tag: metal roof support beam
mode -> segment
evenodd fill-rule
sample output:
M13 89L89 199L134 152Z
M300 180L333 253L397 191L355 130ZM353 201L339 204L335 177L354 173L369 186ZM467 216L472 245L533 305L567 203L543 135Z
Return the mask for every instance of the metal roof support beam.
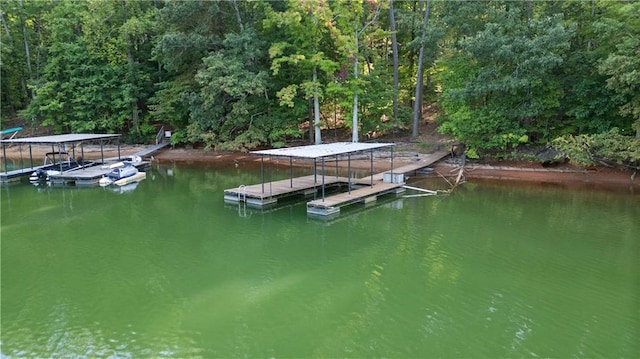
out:
M33 144L29 143L30 162L31 168L35 167L34 166L33 161L32 149L32 145Z
M100 143L101 153L101 163L104 164L104 155L103 142L101 139Z
M348 193L351 194L351 166L350 168L351 160L351 153L349 153L347 154L348 158Z
M325 159L326 158L322 157L322 199L324 203L325 197Z
M261 184L262 194L264 194L264 155L261 155Z
M86 167L85 165L84 167L84 151L83 142L80 142L81 154L81 159L80 163L82 166L82 170L84 171Z
M316 158L313 159L314 169L314 187L317 182L317 163Z
M370 154L370 177L371 179L370 186L373 187L373 149L371 149Z
M269 194L271 197L272 193L273 173L273 166L274 168L272 161L272 156L269 156L270 171L269 188Z
M63 164L62 147L60 143L58 145L58 149L60 154L59 167L60 173L64 172L63 171ZM68 159L68 155L67 153L67 157ZM54 162L55 164L55 161Z
M394 149L392 146L390 150L391 154L391 171L390 169L391 174L391 178L393 178L393 170L394 166L393 168L394 160Z
M3 152L3 159L5 170L5 174L9 173L8 172L8 168L6 152L6 147L4 143L2 144Z

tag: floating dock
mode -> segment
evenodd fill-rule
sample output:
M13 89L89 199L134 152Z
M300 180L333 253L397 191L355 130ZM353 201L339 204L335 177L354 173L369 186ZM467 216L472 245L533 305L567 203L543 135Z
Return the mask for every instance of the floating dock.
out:
M168 145L168 143L162 143L147 148L131 156L120 156L119 134L64 134L59 135L32 137L2 140L3 157L5 165L4 171L0 172L0 182L4 183L14 181L18 181L23 177L27 177L36 170L45 167L40 165L34 166L34 161L31 148L32 144L47 145L51 145L53 153L56 146L59 152L69 144L73 150L73 157L76 157L75 146L79 144L80 148L80 156L84 158L84 150L83 143L89 141L99 141L101 150L101 159L87 160L83 166L54 175L50 175L52 184L97 185L100 179L111 171L107 165L118 162L133 157L141 157L146 156ZM6 161L6 146L16 144L29 144L29 167L8 171ZM104 158L103 144L105 140L111 140L118 139L118 156L111 158ZM133 164L140 170L146 170L150 163L147 161L137 161Z
M316 176L310 175L308 176L298 177L264 183L249 185L242 185L235 188L224 190L224 196L225 202L232 203L238 203L242 202L257 207L262 207L272 205L285 198L302 195L305 196L317 195L321 192L324 185L325 191L348 183L348 179L343 177L328 176L324 178L324 183Z
M376 183L372 186L366 186L354 189L350 191L333 195L328 197L307 202L307 214L315 216L328 216L340 213L340 208L349 205L356 203L364 203L366 204L375 202L379 196L394 193L400 193L405 190L403 187L404 183L387 183L382 182Z
M307 202L307 215L324 217L336 215L340 212L340 208L356 203L373 203L382 195L401 193L405 190L405 175L427 167L450 154L446 151L441 151L434 153L419 161L394 169L393 164L393 143L334 143L327 144L276 149L250 152L262 156L261 168L262 182L258 184L238 186L224 191L224 200L228 203L244 203L251 206L260 208L277 204L279 200L301 195L307 197L314 195L313 199ZM290 178L276 181L264 182L264 157L288 157L292 167L292 158L313 160L314 175L293 178L291 173ZM351 155L363 152L370 152L371 172L369 176L358 178L352 178L351 169ZM385 147L391 148L391 170L373 174L373 151ZM348 158L347 177L326 174L327 165L335 159L336 165L340 156ZM317 169L319 161L321 165L320 173ZM340 193L335 193L337 188Z

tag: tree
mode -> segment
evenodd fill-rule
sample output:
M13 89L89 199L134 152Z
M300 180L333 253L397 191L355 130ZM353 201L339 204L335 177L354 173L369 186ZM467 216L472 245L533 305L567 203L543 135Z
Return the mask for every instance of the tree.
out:
M448 62L454 66L446 70L442 105L446 112L441 130L454 136L478 149L493 149L504 150L529 141L548 140L552 138L554 122L563 94L562 83L556 75L563 63L573 30L564 26L561 15L545 16L529 20L517 6L499 6L486 11L492 18L475 36L461 41L461 52L452 52L450 56L463 56L464 60L449 58Z
M393 110L392 115L394 122L397 121L398 115L398 102L399 80L399 56L398 43L396 31L395 11L393 6L394 0L389 0L389 26L391 34L392 51L393 75Z
M1 91L1 102L3 116L13 116L20 110L24 109L33 98L33 94L29 87L35 82L39 81L45 59L42 43L47 43L42 14L50 9L52 5L44 2L4 1L0 13L0 21L2 25L0 32L0 40L3 46L0 46L1 56L0 79L2 84Z
M633 2L612 9L612 15L608 24L620 30L615 31L617 40L615 48L599 66L600 72L608 76L606 83L608 88L624 97L624 101L619 110L622 116L631 118L634 122L633 128L636 132L636 137L640 139L640 21L638 15L640 11L640 3Z
M207 148L231 150L243 150L267 143L269 135L264 108L266 99L268 72L256 65L256 60L264 58L265 54L260 42L255 40L256 34L252 28L247 27L242 34L227 34L222 48L203 59L203 68L197 72L195 79L201 87L200 92L191 96L191 119L187 132L191 141L204 143Z
M360 37L364 35L366 30L376 22L381 9L381 3L372 1L366 3L339 1L334 4L334 9L337 26L341 29L342 36L338 39L339 43L338 47L342 53L346 55L353 67L352 79L350 79L350 83L353 93L352 120L352 142L359 142L358 128L359 126L358 115L358 100L359 94L362 90L363 84L359 77L359 56L361 55L360 48Z
M284 31L284 41L274 42L268 51L272 60L271 69L274 75L278 75L283 66L288 66L306 74L302 83L288 81L287 85L278 91L278 96L281 105L295 107L294 98L300 89L305 99L313 98L315 144L321 144L320 100L324 85L318 79L319 69L325 76L338 70L338 63L327 56L325 50L332 51L332 48L325 45L331 41L331 23L333 15L328 3L323 0L301 2L294 0L287 2L287 10L283 12L269 11L265 22L267 26L274 26ZM298 76L295 76L289 80L296 80Z
M35 97L24 113L27 117L40 119L45 126L53 126L56 132L69 131L73 132L96 131L119 132L130 126L139 139L140 131L137 114L146 101L151 78L151 69L138 62L136 58L148 58L150 49L148 38L152 35L153 11L123 11L124 1L98 2L59 2L44 17L50 36L48 47L48 60L43 72L42 80L34 84ZM134 13L141 17L136 18Z
M416 80L416 85L414 105L413 123L412 130L412 136L417 138L418 132L418 124L421 117L420 109L421 97L423 92L424 54L424 42L428 28L429 16L431 8L431 0L426 0L426 8L424 11L424 19L420 39L421 39L420 44Z

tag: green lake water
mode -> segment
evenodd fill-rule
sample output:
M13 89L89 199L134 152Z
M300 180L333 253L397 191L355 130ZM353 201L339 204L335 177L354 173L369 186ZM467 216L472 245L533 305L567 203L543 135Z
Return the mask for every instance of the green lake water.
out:
M260 182L260 169L228 166L199 167L155 165L146 178L131 192L119 193L106 188L35 187L25 183L1 187L1 357L105 357L334 358L341 357L446 358L551 357L555 358L640 357L640 196L629 193L468 183L449 196L388 198L371 207L358 206L329 223L308 218L304 203L293 203L266 212L223 203L223 189ZM273 176L281 179L289 174L279 168ZM411 185L429 187L434 184L425 180Z

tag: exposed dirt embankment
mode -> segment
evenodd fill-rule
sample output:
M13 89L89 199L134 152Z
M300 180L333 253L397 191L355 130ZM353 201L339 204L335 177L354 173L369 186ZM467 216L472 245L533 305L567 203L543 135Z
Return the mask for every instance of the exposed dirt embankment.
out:
M522 183L552 185L559 185L568 187L622 190L640 194L640 176L634 176L634 171L601 167L585 169L569 165L565 165L553 168L544 168L540 163L516 162L506 163L467 163L465 167L465 178L469 179L517 183ZM218 162L225 162L240 165L259 165L261 158L243 153L225 153L205 151L196 149L191 150L181 149L167 149L155 155L155 158L161 162L172 162L199 165ZM449 159L445 159L432 166L437 172L447 177L455 177L458 172L459 165ZM424 155L418 153L400 152L394 155L394 168L420 160ZM382 151L374 156L374 172L386 171L390 169L391 163L389 155ZM371 165L370 159L365 155L351 160L351 169L369 170ZM312 166L311 161L294 161L294 165L303 166ZM288 165L288 160L280 159L272 159L282 165ZM342 160L337 164L342 167L347 167L347 160ZM327 166L333 166L335 161L328 161Z
M465 178L468 179L509 183L522 183L546 185L556 185L571 188L584 188L629 191L634 194L640 194L640 179L633 171L602 167L585 169L573 167L543 168L540 164L530 163L511 163L502 165L473 163L465 166ZM434 166L435 170L441 173L451 172L456 166L442 161Z
M640 176L630 170L599 167L586 169L564 164L554 168L543 168L540 163L516 162L495 162L491 163L467 162L464 173L466 179L512 183L524 183L573 187L628 191L634 194L640 193ZM206 151L201 149L167 148L153 155L154 160L164 163L178 163L203 166L218 163L233 164L237 166L260 166L261 158L247 153ZM94 159L114 157L118 154L117 146L110 145L102 147L98 146L84 146L84 155L86 159ZM446 158L432 166L439 174L449 177L457 176L459 165ZM397 151L394 156L394 167L420 160L424 155L416 152L406 151ZM374 155L374 172L388 171L391 166L390 155L381 150ZM13 146L5 148L7 158L28 160L30 151L27 145ZM353 156L350 165L352 169L369 170L371 166L370 158L366 154L361 156ZM45 153L51 150L51 146L32 146L31 151L33 158L39 160L44 157ZM142 150L145 146L120 145L121 156L131 155ZM312 161L294 160L293 164L297 166L312 166ZM279 165L288 165L289 161L285 159L271 159ZM340 160L338 166L347 167L347 160ZM334 166L336 161L328 161L327 166ZM76 148L76 157L80 154L80 149ZM267 164L270 159L264 159Z

